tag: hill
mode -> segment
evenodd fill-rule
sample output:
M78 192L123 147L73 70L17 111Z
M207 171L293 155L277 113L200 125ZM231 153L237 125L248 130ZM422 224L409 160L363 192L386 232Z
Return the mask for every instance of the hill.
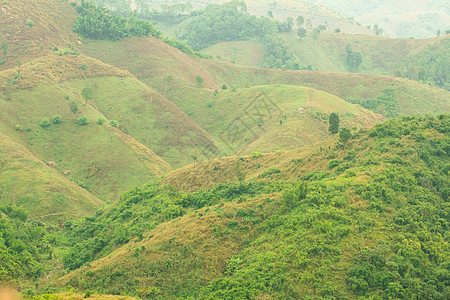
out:
M1 192L0 201L1 205L14 205L19 206L29 212L29 217L34 218L46 215L45 220L54 219L58 220L73 219L89 215L105 203L85 190L77 184L71 181L54 168L54 162L50 162L46 163L39 159L27 149L4 134L0 132L0 152L2 153L0 161L1 168L0 179L0 188Z
M445 31L449 28L450 22L448 3L442 0L436 1L422 1L405 4L405 2L400 0L382 1L373 1L369 4L362 1L354 0L334 0L330 1L318 0L308 0L304 1L321 5L339 12L347 16L355 18L358 22L368 25L378 24L385 29L385 31L389 36L405 38L411 37L420 38L427 38L435 36L437 30Z
M194 193L179 193L156 184L135 189L124 195L118 205L129 208L128 218L117 209L108 210L82 227L69 227L69 235L84 231L101 223L118 224L118 218L137 224L144 221L149 204L165 202L166 212L171 211L173 220L158 225L104 257L66 275L58 282L84 289L93 289L107 293L131 293L143 296L158 295L162 298L189 297L204 299L228 297L310 298L337 297L352 299L375 296L404 298L432 294L436 297L444 297L448 292L446 277L449 248L444 232L448 223L445 219L448 174L448 114L437 117L406 117L377 125L372 129L353 132L349 140L337 139L311 148L308 152L294 151L258 157L234 158L242 167L242 173L251 175L258 168L265 173L246 181L232 182ZM217 169L201 163L195 167L204 169L203 180L215 172L228 172L236 167L218 160ZM90 240L102 239L103 233L97 233ZM164 211L153 210L152 219ZM86 242L81 242L74 249L82 249ZM179 176L177 180L184 181L187 176ZM411 281L421 284L411 288Z
M215 89L220 90L224 83L229 89L234 85L238 88L260 85L280 84L297 85L310 87L330 93L343 99L358 103L364 106L364 102L372 100L372 105L365 105L375 112L388 116L400 114L429 113L447 112L449 108L449 99L447 91L406 79L372 75L278 70L264 69L240 66L234 64L196 58L186 55L180 51L170 47L155 38L134 38L114 43L102 41L90 41L83 44L82 49L86 54L97 58L108 63L129 71L145 83L154 88L182 109L188 115L193 112L189 109L194 103L201 101L206 105ZM382 100L386 93L387 88L394 90L394 99ZM200 86L196 81L196 76L201 76L203 82ZM395 107L395 111L385 111L391 104Z
M53 52L55 48L71 48L75 52L78 45L78 39L73 30L73 24L76 18L76 14L72 7L66 2L57 3L53 0L28 0L24 1L16 0L7 0L2 5L2 17L0 21L0 70L8 69L29 61L38 57L47 55Z
M131 187L130 183L162 175L170 166L142 144L113 126L96 124L98 118L102 118L107 122L115 119L121 121L119 117L109 115L114 110L103 107L105 114L98 107L102 104L101 97L111 95L95 93L106 85L130 85L129 90L125 87L121 89L126 92L133 90L143 97L149 90L138 81L123 72L90 58L67 56L55 56L42 57L17 70L5 70L0 73L0 78L10 78L9 85L3 87L5 92L0 97L0 104L3 110L0 114L1 130L29 149L43 161L52 161L61 173L71 174L68 176L80 185L103 199L115 199L122 191ZM52 118L57 115L61 117L60 123L52 124ZM80 125L79 117L87 117L87 125ZM88 66L85 73L80 65ZM124 172L125 166L133 168ZM99 98L96 103L92 97ZM48 124L44 124L42 120L47 120Z
M321 32L317 37L310 33L303 38L298 38L297 34L293 32L280 34L287 47L295 54L302 66L307 66L314 70L328 72L352 72L403 77L436 85L442 88L448 89L447 85L448 71L442 67L448 64L449 58L446 50L450 39L448 35L435 38L418 40L414 39L395 39L378 36L351 35ZM220 60L235 62L240 65L262 67L267 55L263 42L223 42L205 49L202 51ZM348 64L347 44L351 47L352 52L361 53L361 64L356 68ZM419 72L424 73L419 77Z

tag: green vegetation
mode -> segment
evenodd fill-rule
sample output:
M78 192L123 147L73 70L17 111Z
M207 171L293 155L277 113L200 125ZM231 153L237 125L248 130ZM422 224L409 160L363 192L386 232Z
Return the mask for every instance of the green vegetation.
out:
M51 126L51 124L48 118L45 118L41 120L39 124L41 127L46 128L47 128Z
M450 63L450 54L448 50L450 46L450 38L445 38L432 44L426 49L416 54L412 54L399 64L398 69L399 73L398 75L414 80L438 86L447 90L450 90L450 70L448 66Z
M397 117L399 113L399 102L395 91L391 88L386 88L388 89L383 90L381 95L373 99L368 99L363 101L351 99L346 99L351 103L358 104L370 110L383 115L389 118Z
M98 211L94 216L64 223L52 247L56 249L66 249L63 260L67 269L74 269L61 282L86 291L142 296L157 286L161 298L168 299L179 297L207 299L269 296L273 298L319 298L330 297L350 299L378 297L382 299L425 297L445 298L448 293L448 262L450 254L446 232L448 227L448 150L450 127L450 115L441 115L437 117L406 117L390 121L350 136L344 149L338 142L326 152L317 150L316 161L321 161L332 152L343 160L330 170L316 169L293 180L232 182L192 193L183 193L157 183L135 188L123 194L118 202ZM226 245L234 245L231 251L222 252ZM215 264L223 259L227 264Z
M77 120L77 124L81 126L83 126L88 125L89 121L88 123L88 117L86 116L80 116Z
M158 37L160 36L160 32L155 29L152 24L146 21L137 19L135 14L128 18L124 18L116 15L111 15L107 13L106 9L94 5L89 2L82 0L80 4L75 6L79 15L75 25L75 31L84 37L93 39L119 40L126 37L137 36L146 36L150 35Z
M329 125L328 131L332 134L337 134L339 131L339 118L338 114L333 112L333 114L332 112L329 117L329 121L330 127Z
M62 116L58 114L56 116L55 114L52 118L52 123L54 124L58 124L62 123Z

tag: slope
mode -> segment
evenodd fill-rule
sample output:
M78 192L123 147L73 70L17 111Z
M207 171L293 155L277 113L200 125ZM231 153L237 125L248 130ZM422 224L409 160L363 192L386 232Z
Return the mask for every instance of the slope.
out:
M66 56L48 56L42 57L18 70L5 70L0 73L0 78L11 78L10 84L2 87L4 92L0 97L0 130L30 150L43 161L50 162L60 171L89 191L105 199L116 199L118 194L139 182L145 182L150 177L160 176L169 168L168 164L146 147L115 127L108 125L96 125L97 118L111 119L108 113L104 114L97 108L97 104L83 95L83 90L90 84L94 82L100 87L104 85L126 83L130 87L125 92L131 90L151 92L146 87L128 74L92 59L81 56L64 55ZM80 125L80 117L87 117L87 125ZM61 122L53 121L55 116L60 116ZM80 65L89 66L84 72Z
M53 167L51 163L46 164L35 156L27 149L4 134L0 132L0 164L1 168L0 177L0 188L1 192L0 201L0 205L15 205L20 206L28 212L30 217L34 218L39 216L50 215L44 220L48 221L49 217L61 220L78 218L92 214L97 209L105 203L65 177Z
M65 48L75 51L78 44L78 39L73 30L73 24L76 18L76 14L73 8L69 6L69 1L39 0L9 0L3 2L2 7L0 23L0 70L6 69L29 61L37 57L47 55L52 52L55 47L64 49Z
M331 111L340 114L340 123L342 127L369 126L382 121L383 117L356 105L351 104L333 95L317 90L298 86L282 85L265 85L221 91L215 95L206 103L198 101L189 106L183 105L190 113L191 117L222 144L221 149L230 154L238 153L267 152L285 149L290 149L314 143L329 138L328 126L328 117Z
M343 99L351 99L363 105L365 101L383 97L384 91L388 88L392 89L395 95L394 104L397 110L396 114L432 113L447 112L449 108L449 92L435 87L400 78L372 75L278 70L262 69L239 66L233 64L190 57L154 38L134 38L118 42L90 41L83 44L82 49L85 53L101 60L129 71L145 83L154 88L180 107L188 115L192 113L188 108L195 102L207 103L215 89L220 89L225 83L230 89L234 84L237 88L258 85L283 84L307 86L333 94ZM374 108L374 112L390 115L385 110L385 104L381 104ZM201 85L196 80L197 75L202 78Z
M167 299L178 297L191 297L199 299L230 298L311 298L332 297L350 299L361 297L401 298L420 297L431 294L435 297L445 297L448 292L447 270L449 253L446 216L448 189L448 169L449 115L434 117L405 117L377 125L369 130L354 132L348 141L342 142L336 140L314 146L306 153L302 151L287 151L279 156L235 158L242 164L269 171L268 166L279 166L279 171L266 174L259 179L228 183L194 193L179 193L156 184L134 189L123 196L119 205L131 211L123 215L118 207L104 212L96 219L68 230L70 235L97 227L104 222L114 227L127 222L141 228L147 218L160 219L161 212L169 221L151 226L147 232L136 234L134 239L103 258L89 263L63 277L59 282L83 289L92 289L105 293L129 293L143 297L152 295ZM222 169L203 165L205 178ZM94 243L110 234L100 232L90 239ZM153 204L162 209L145 210ZM75 245L73 255L84 245Z

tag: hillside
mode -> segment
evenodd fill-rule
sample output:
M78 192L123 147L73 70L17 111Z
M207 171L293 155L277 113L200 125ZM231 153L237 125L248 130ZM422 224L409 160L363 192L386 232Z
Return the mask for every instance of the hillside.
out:
M1 168L0 177L0 201L1 205L14 205L19 206L26 210L32 218L44 216L41 220L47 220L52 219L63 220L77 218L89 215L94 211L104 204L104 202L88 192L59 172L55 167L54 162L50 162L46 163L39 159L27 149L4 134L0 132L0 164Z
M368 25L379 24L389 36L394 37L409 38L407 37L424 38L434 37L438 29L442 32L448 29L450 25L450 13L448 3L444 0L407 2L400 0L380 1L382 0L368 2L353 0L305 0L305 2L309 2L327 7L350 17L354 17L358 22Z
M314 70L328 72L349 72L406 77L414 80L432 83L446 89L447 79L449 75L447 69L440 67L448 64L449 58L446 50L450 41L449 35L428 39L395 39L378 36L348 35L322 32L316 38L310 33L300 39L295 32L280 34L286 44L299 60L303 66L309 66ZM266 56L263 50L265 46L260 42L224 42L204 49L203 52L223 61L229 61L246 66L261 67ZM347 45L351 47L353 52L359 52L362 56L362 63L355 69L348 65L346 49ZM419 78L418 74L422 69L425 74Z
M129 71L145 83L158 91L182 109L189 116L192 112L190 106L201 101L206 105L215 89L220 90L224 83L229 89L234 85L238 88L248 87L258 85L281 84L306 86L327 92L346 100L356 101L363 105L365 101L373 100L374 105L366 105L376 112L384 115L437 113L449 111L450 99L449 92L438 88L405 79L373 75L298 71L276 70L247 67L211 60L200 59L188 56L176 49L170 47L155 38L135 38L114 43L102 41L90 41L83 44L82 49L85 53L115 66ZM388 88L394 90L395 99L386 100L395 107L395 111L390 112L386 111L386 106L392 106L376 99L384 96L383 92ZM197 74L204 80L200 87L196 81Z
M138 181L145 182L148 178L162 175L170 166L149 149L130 136L110 125L100 125L96 124L98 118L102 118L107 122L115 119L121 121L119 116L111 115L112 107L108 109L104 108L104 113L99 109L100 99L93 101L96 97L105 96L111 97L108 93L88 95L83 96L83 90L90 88L95 90L111 84L128 85L130 90L141 91L140 97L151 91L128 74L90 58L68 56L48 56L42 57L18 70L5 70L0 73L0 78L11 78L10 84L3 87L5 92L0 96L0 104L2 108L0 115L1 130L29 149L38 157L44 161L51 161L61 173L66 173L72 180L96 195L104 199L115 199L124 190L128 189ZM59 124L51 124L54 115L59 115L62 120ZM83 116L87 117L87 125L78 125L78 119ZM48 125L41 125L44 119L48 120ZM124 172L125 166L133 168L128 171ZM80 65L88 66L84 72ZM16 79L14 74L20 74ZM126 86L123 91L127 92Z
M144 222L148 205L162 202L173 220L157 225L106 256L66 275L59 282L83 289L92 289L108 293L130 293L143 296L158 295L162 298L189 297L201 299L251 297L287 298L310 297L337 297L352 299L377 295L383 298L395 297L401 299L430 293L439 298L449 293L446 275L449 251L447 238L444 233L448 224L445 213L448 190L447 181L449 116L443 115L437 117L406 117L380 124L371 129L354 132L348 141L335 140L312 147L308 152L296 151L253 157L236 158L233 164L226 164L227 159L218 160L215 168L201 163L194 167L205 170L199 177L206 179L214 173L229 172L241 163L241 172L250 175L264 171L260 176L244 181L231 178L232 182L194 193L178 193L155 184L135 189L124 195L118 205L131 211L119 216L120 209L109 209L83 226L67 228L69 236L106 222L113 225L120 219L137 224ZM92 243L104 235L100 232L89 239ZM82 249L88 244L81 242L74 249ZM150 216L158 218L159 210L153 210ZM188 177L179 174L179 183ZM421 284L411 288L411 281Z
M9 0L2 3L2 17L0 21L0 70L8 69L27 62L38 57L47 55L53 52L55 48L72 48L75 52L78 45L78 39L73 30L73 24L76 18L76 14L72 7L68 6L68 2L63 2L55 4L55 0L28 0L24 1L16 0Z

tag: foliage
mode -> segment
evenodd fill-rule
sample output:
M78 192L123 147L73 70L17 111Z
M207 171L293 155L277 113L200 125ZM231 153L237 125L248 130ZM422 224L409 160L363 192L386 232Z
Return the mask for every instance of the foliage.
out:
M52 118L52 123L54 124L58 124L62 123L62 116L58 114L56 116L55 114Z
M185 41L195 49L202 49L220 42L231 41L241 41L248 40L252 38L263 38L278 31L278 25L284 30L286 27L275 21L265 17L258 18L254 16L247 14L243 8L246 3L238 1L234 1L220 5L209 4L201 13L199 13L186 24L180 38Z
M80 116L77 120L77 124L81 126L89 125L88 124L88 120L87 116Z
M448 50L450 46L450 38L445 38L431 45L426 49L416 54L408 56L405 60L400 63L398 67L401 76L414 80L435 85L450 91L450 70L448 66L450 62L450 54Z
M261 66L265 68L269 68L288 69L295 70L306 69L301 67L300 62L295 56L289 49L282 40L275 36L266 36L263 40L264 61Z
M346 59L346 63L349 68L354 71L356 71L362 62L362 54L359 52L357 52L353 51L350 44L347 44L346 47L346 55L347 53Z
M382 94L374 99L369 99L361 101L359 100L347 99L351 103L358 104L365 108L377 113L381 114L389 118L393 118L399 115L399 102L397 98L395 90L391 88L387 88L382 91Z
M70 104L70 111L74 114L76 114L78 110L78 106L76 102L75 101L71 101Z
M37 222L31 220L26 222L28 215L21 207L13 206L0 206L0 244L0 282L31 280L36 280L42 273L43 269L41 263L52 252L52 248L50 234L46 232L46 228Z
M351 133L350 129L346 128L342 128L339 132L339 136L340 140L343 144L346 144L351 137L352 137L352 133Z
M114 127L118 128L119 126L119 122L116 120L110 120L109 124Z
M330 114L329 118L329 122L330 126L329 125L328 131L332 134L337 134L339 131L339 117L337 113L334 112Z
M99 117L98 119L97 117L96 124L101 125L103 125L106 120L105 118L101 117Z
M50 127L51 125L50 120L49 122L48 118L44 118L39 122L41 123L39 123L41 127L46 128Z
M80 4L76 6L78 17L75 24L75 31L83 37L92 39L111 40L119 40L127 37L138 36L147 36L151 35L156 37L160 37L160 32L156 30L150 22L137 19L136 15L134 14L127 18L109 14L106 9L94 5L84 0L81 0Z

